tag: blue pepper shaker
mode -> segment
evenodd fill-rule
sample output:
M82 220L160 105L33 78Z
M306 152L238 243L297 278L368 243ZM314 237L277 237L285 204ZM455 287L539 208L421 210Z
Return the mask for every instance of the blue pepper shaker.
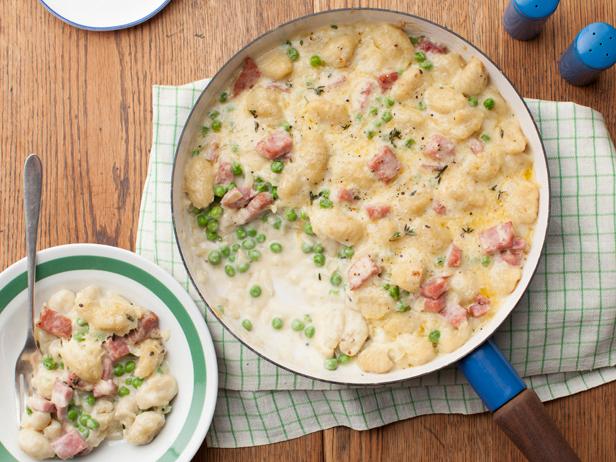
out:
M511 0L504 14L503 21L505 29L514 39L526 41L537 37L541 32L545 23L558 7L560 0Z
M562 56L559 65L560 72L563 78L574 85L581 86L590 84L598 78L601 72L616 64L616 28L607 23L597 22L589 25L582 29Z

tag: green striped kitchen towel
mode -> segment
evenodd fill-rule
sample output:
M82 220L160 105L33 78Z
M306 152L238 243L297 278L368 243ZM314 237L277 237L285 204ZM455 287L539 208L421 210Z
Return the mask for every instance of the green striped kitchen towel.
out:
M616 227L616 207L615 150L601 115L589 108L570 103L527 100L543 136L550 168L553 205L546 246L535 277L520 304L495 335L494 339L529 384L544 401L576 393L616 379ZM175 147L183 125L206 80L182 86L154 86L153 91L153 139L148 172L142 199L136 248L137 252L166 269L189 291L202 311L213 337L218 357L220 393L213 424L207 436L208 445L216 447L235 447L273 443L337 425L366 429L428 413L476 413L486 410L455 367L403 383L377 388L352 388L313 381L278 368L241 345L206 309L190 282L182 263L173 235L170 206L170 186Z

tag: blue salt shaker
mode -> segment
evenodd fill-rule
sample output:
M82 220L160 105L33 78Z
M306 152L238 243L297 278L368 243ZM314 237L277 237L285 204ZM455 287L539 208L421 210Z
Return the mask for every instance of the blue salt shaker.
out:
M616 28L607 23L597 22L589 25L582 29L562 56L559 65L560 72L563 78L574 85L581 86L589 84L596 80L601 72L616 64Z
M550 16L554 13L558 6L560 0L511 0L504 14L503 21L505 29L514 39L526 41L534 38L540 34L544 25Z

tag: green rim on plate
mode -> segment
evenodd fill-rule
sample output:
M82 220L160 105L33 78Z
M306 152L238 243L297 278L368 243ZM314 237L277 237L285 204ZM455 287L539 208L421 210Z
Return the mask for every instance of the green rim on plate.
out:
M194 374L193 393L188 415L177 438L158 461L162 462L173 461L179 457L186 447L199 421L205 398L206 378L205 355L196 330L188 313L174 294L164 285L154 277L141 268L117 259L99 256L81 255L53 259L37 265L36 281L64 272L80 270L94 270L110 272L126 277L144 286L157 296L169 309L179 323L189 345ZM24 272L14 278L0 290L0 314L13 299L27 288L27 276ZM0 460L16 460L0 442Z

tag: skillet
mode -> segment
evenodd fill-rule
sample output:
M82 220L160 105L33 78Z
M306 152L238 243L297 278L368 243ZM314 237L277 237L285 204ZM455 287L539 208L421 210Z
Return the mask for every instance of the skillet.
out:
M215 74L198 99L189 116L181 134L177 148L172 179L171 200L174 228L181 256L189 274L200 295L212 312L227 329L250 349L271 362L290 371L310 378L349 385L380 385L402 381L429 373L454 363L458 365L489 410L495 413L496 420L530 460L579 460L547 415L535 393L527 389L524 383L489 338L515 307L527 288L535 272L546 237L550 205L549 175L545 151L537 128L523 99L500 69L479 49L455 33L425 19L405 13L388 10L367 8L350 8L313 14L290 21L257 38L239 51ZM355 23L360 21L393 23L413 35L426 35L467 59L474 56L483 62L493 83L514 112L528 140L528 148L533 156L535 179L539 187L539 211L532 242L520 280L514 291L504 299L497 313L460 348L421 366L379 374L361 373L356 369L334 375L329 371L315 371L302 365L273 359L273 352L263 345L254 345L245 333L232 326L207 303L208 295L197 277L197 258L190 249L190 222L184 206L183 173L193 145L209 107L236 74L246 56L255 56L281 43L299 32L333 24Z

